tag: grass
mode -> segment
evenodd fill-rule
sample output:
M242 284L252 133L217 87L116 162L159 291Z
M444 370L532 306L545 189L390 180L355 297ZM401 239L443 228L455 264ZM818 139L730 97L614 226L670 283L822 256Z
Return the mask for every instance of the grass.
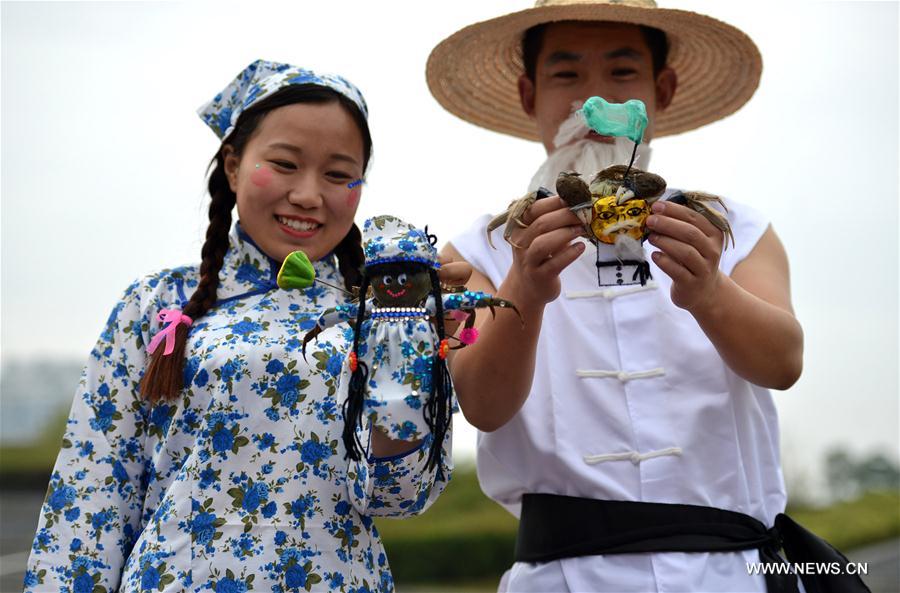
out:
M854 500L836 503L822 509L789 509L788 514L797 522L826 540L839 550L844 551L900 536L900 492L894 491L869 492Z
M30 487L36 480L44 480L42 488L46 486L62 444L62 440L68 417L68 413L62 413L56 417L50 425L43 431L42 436L31 444L20 446L0 446L0 478L5 484L15 480L25 480Z

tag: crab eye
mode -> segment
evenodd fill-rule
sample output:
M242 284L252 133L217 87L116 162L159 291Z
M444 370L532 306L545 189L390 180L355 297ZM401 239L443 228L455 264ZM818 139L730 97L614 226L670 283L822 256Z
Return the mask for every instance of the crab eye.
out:
M397 282L402 285L405 285L407 281L407 276L405 273L401 273L397 278Z
M388 286L392 284L393 280L393 276L389 275L385 275L384 277L383 275L382 281L383 285Z
M628 215L634 217L640 215L642 211L642 209L638 207L633 207L629 209L628 208L627 213Z

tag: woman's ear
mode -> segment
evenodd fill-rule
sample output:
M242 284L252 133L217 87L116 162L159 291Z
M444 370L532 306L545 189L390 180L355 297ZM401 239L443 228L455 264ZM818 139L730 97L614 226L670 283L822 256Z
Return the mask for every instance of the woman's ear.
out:
M224 145L222 148L222 153L224 160L224 164L225 174L231 191L235 193L237 192L237 186L238 170L240 159L235 152L231 145Z

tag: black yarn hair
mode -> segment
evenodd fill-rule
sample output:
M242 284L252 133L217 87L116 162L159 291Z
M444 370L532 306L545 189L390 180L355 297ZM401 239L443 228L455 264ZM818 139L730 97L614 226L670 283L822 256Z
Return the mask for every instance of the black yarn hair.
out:
M446 337L444 322L444 315L441 290L437 272L434 268L429 268L429 273L432 285L432 295L435 301L435 320L438 337L438 345L433 356L431 391L424 407L424 416L427 424L432 433L433 439L429 452L427 468L432 469L438 467L441 474L444 438L452 425L452 412L451 399L453 391L452 380L447 366L446 359L440 357L439 352L440 345Z
M365 297L371 278L383 273L399 269L428 269L431 285L431 295L436 303L435 322L438 339L431 365L431 389L423 408L423 416L433 438L428 454L427 469L431 470L437 467L439 477L443 477L442 464L444 438L452 426L452 412L451 399L453 391L452 380L446 362L439 354L440 344L446 337L441 289L441 285L435 269L420 263L405 262L381 264L364 268L360 297L352 348L352 352L357 360L357 368L351 373L347 398L343 405L344 427L342 437L346 451L345 457L358 462L365 448L356 431L363 421L362 414L366 396L369 373L368 366L359 359L359 345L363 324L366 318ZM434 235L428 235L430 241Z
M361 442L357 433L357 428L362 425L362 415L368 379L368 367L365 362L359 359L359 343L366 314L365 309L367 291L369 286L370 276L366 270L362 275L362 280L359 290L359 303L351 353L357 360L356 367L351 373L348 389L348 396L342 407L344 422L342 437L346 449L345 457L358 462L361 458L361 452L366 449Z

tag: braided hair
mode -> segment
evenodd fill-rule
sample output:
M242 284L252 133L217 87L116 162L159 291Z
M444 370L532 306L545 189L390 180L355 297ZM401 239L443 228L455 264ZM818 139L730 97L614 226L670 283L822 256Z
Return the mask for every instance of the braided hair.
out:
M237 122L234 130L224 141L211 162L208 189L211 200L209 208L209 224L201 251L200 280L196 289L181 311L195 322L216 305L220 273L229 245L229 236L236 197L229 184L225 171L225 147L230 145L235 155L240 156L264 117L274 109L296 103L310 103L319 104L337 101L347 110L359 129L363 140L363 169L367 167L371 154L372 142L366 118L354 102L329 88L311 84L284 87L243 112ZM180 395L184 382L185 351L189 328L179 323L174 334L175 339L174 352L165 356L163 348L156 348L140 383L141 396L152 403L167 400L174 400ZM364 261L359 228L354 224L333 251L338 260L338 267L348 291L361 281L360 269Z

